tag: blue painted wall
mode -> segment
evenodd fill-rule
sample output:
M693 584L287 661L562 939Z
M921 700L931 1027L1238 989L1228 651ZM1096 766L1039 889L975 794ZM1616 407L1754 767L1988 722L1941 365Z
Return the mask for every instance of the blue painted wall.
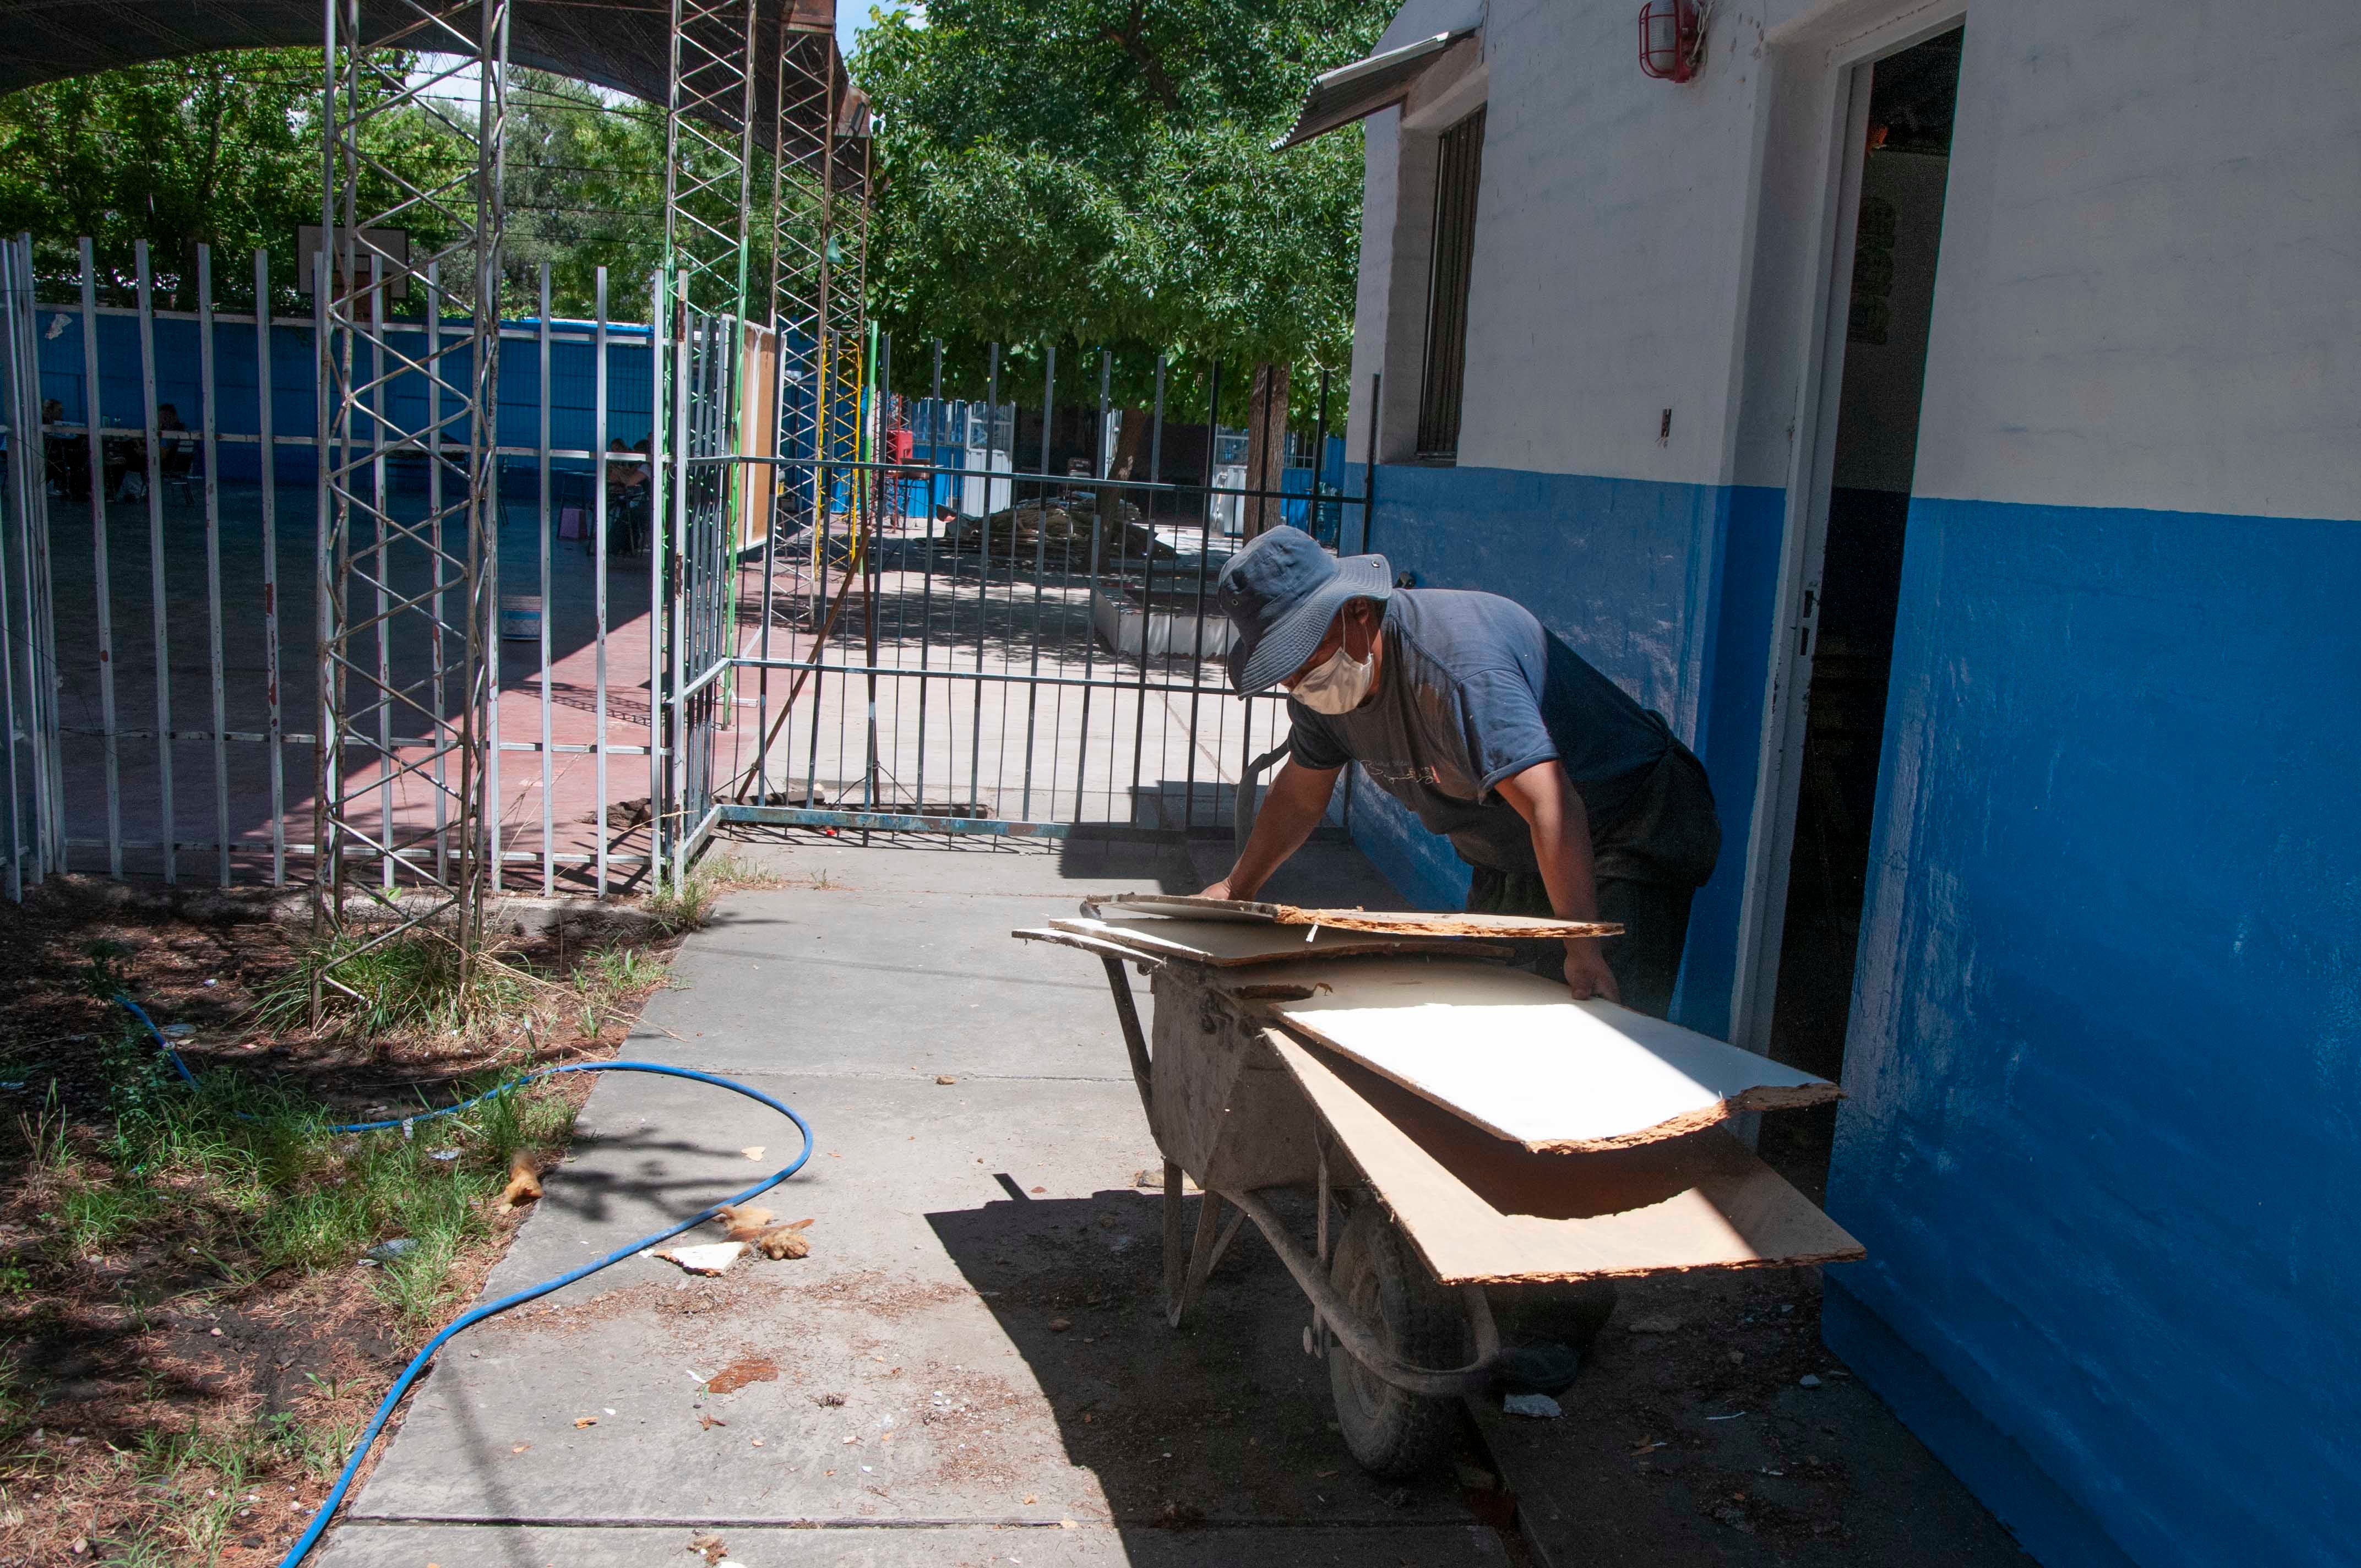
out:
M1828 1208L1867 1245L1870 1261L1834 1271L1830 1337L2048 1563L2098 1561L2029 1482L2006 1483L2013 1446L2143 1565L2351 1563L2361 1533L2360 1338L2353 1195L2361 1186L2361 524L1918 499L1912 508L1860 971ZM1940 1382L1876 1374L1887 1331L1922 1355ZM1947 1383L1977 1420L1944 1414Z
M280 325L270 330L271 413L277 436L311 436L315 426L315 343L311 328ZM113 424L135 430L144 422L139 324L135 315L97 315L100 415ZM42 396L59 400L68 422L83 422L90 404L80 310L45 307L37 313ZM651 364L645 326L609 325L609 433L631 444L649 434L652 416ZM588 449L595 433L596 345L553 341L549 381L554 446ZM217 430L251 435L258 430L259 399L254 326L249 323L216 322L214 341ZM200 323L159 318L153 324L159 403L171 403L192 432L202 426ZM536 342L504 339L499 376L499 441L504 445L531 447L538 442L542 378ZM395 377L387 392L389 416L410 429L427 422L426 380L415 373ZM258 476L258 449L251 444L219 443L220 477L250 482ZM280 446L276 477L282 484L311 485L316 477L310 447ZM396 354L417 355L425 345L423 332L389 329L389 339ZM508 483L532 485L531 466L511 458ZM446 380L464 383L470 355L454 354ZM581 469L588 465L560 459L555 467ZM535 323L507 323L532 331Z
M1762 713L1785 495L1777 488L1691 485L1498 469L1380 465L1368 545L1425 587L1477 588L1511 597L1645 705L1663 711L1708 764L1725 832L1717 876L1698 895L1675 1016L1694 1027L1727 1036L1745 844L1755 790ZM1468 876L1445 842L1426 833L1414 817L1361 778L1353 803L1353 836L1408 898L1431 908L1463 905ZM1357 552L1363 544L1356 516L1347 516L1345 547ZM1346 493L1358 493L1366 470L1356 464L1346 472Z

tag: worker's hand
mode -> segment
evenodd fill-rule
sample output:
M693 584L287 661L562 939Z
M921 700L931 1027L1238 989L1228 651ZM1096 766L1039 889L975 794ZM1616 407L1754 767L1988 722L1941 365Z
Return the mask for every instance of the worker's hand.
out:
M1600 998L1620 1003L1620 992L1596 938L1566 938L1565 977L1573 999L1579 1000Z
M1235 896L1232 892L1229 880L1225 878L1213 883L1203 889L1200 896L1215 899L1229 900Z

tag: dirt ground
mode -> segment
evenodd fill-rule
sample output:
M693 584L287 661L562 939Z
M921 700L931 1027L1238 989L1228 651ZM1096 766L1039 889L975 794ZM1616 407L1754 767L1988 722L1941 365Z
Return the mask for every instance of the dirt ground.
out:
M302 1093L339 1120L361 1120L446 1103L489 1069L518 1069L611 1055L645 994L617 996L587 1034L580 1007L535 1005L522 1022L465 1037L354 1039L258 1030L249 1020L258 995L295 962L304 932L270 920L269 900L202 895L170 905L157 895L64 878L16 907L0 905L0 1564L274 1562L333 1483L352 1439L422 1336L471 1295L526 1211L485 1204L487 1223L453 1260L435 1322L401 1324L365 1265L265 1272L225 1245L201 1179L159 1178L161 1203L106 1245L77 1251L59 1212L59 1184L35 1156L42 1138L104 1181L142 1180L110 1140L123 1071L122 1011L97 993L118 976L159 1025L193 1027L176 1046L198 1076L224 1068ZM560 937L515 947L505 957L544 977L553 998L585 955L583 941ZM588 1073L559 1079L546 1091L577 1107L592 1084Z

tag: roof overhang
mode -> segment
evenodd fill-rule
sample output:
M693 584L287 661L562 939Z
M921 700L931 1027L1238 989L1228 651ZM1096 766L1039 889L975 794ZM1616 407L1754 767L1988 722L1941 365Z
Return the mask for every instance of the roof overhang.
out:
M324 18L319 0L0 0L0 93L95 71L220 49L321 45ZM840 140L869 134L867 102L848 79L833 37L836 0L755 0L755 141L769 148L776 137L787 156L808 161L822 146L829 95L836 101L834 133ZM661 105L666 101L672 44L669 9L642 0L511 0L509 12L511 61L582 80ZM393 39L413 48L439 35L421 18L438 14L456 36L472 37L480 25L468 0L413 5L401 0L358 0L358 36L364 43ZM727 59L744 44L735 27L717 18L698 25L697 50ZM829 82L832 93L792 91L785 122L775 115L782 51L788 55L791 80Z
M1472 49L1476 28L1465 28L1422 38L1327 72L1314 79L1294 128L1271 145L1274 151L1290 148L1404 101L1423 76L1458 45Z

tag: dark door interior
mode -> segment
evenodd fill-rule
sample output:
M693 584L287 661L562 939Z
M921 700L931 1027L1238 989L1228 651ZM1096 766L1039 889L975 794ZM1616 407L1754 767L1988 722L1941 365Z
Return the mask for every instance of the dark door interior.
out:
M1771 1053L1779 1059L1832 1078L1839 1076L1852 993L1918 423L1963 31L1958 28L1875 63L1862 170L1835 453L1802 765L1772 1028ZM1763 1156L1817 1200L1824 1190L1836 1106L1769 1117L1761 1138Z

